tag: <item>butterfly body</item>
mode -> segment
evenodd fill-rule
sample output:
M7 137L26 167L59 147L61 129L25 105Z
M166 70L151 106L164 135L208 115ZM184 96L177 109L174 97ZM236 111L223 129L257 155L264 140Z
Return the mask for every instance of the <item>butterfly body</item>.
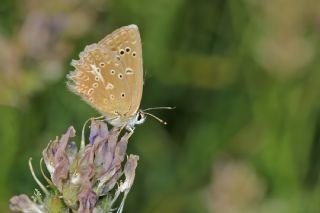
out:
M119 116L114 119L108 121L111 125L119 127L121 127L125 126L127 130L132 131L133 131L136 124L141 124L145 121L146 117L144 113L140 111L133 115L135 116L129 117Z
M80 53L80 59L71 61L71 65L76 68L67 76L69 80L68 85L69 89L80 96L93 107L106 117L106 120L112 125L118 127L125 127L132 132L135 125L144 122L145 116L143 112L139 110L143 88L143 78L142 51L139 31L137 25L131 25L122 27L108 35L97 43L86 46L85 50Z

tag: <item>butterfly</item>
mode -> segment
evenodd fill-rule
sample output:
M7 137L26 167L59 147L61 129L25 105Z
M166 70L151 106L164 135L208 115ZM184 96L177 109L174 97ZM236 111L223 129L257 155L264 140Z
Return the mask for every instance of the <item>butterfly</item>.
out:
M76 69L67 75L68 80L67 85L70 90L79 96L102 114L104 115L107 122L116 127L125 127L128 131L133 131L136 124L142 124L146 118L146 114L153 116L153 115L145 112L145 110L139 110L143 89L143 74L142 51L140 34L137 25L129 25L117 29L97 43L86 46L79 56L80 60L72 60L71 65ZM155 118L164 123L161 119Z

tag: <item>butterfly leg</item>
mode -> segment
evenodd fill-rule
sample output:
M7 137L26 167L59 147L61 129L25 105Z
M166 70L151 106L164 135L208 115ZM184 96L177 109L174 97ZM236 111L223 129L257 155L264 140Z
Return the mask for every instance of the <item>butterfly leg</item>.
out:
M85 128L88 122L92 120L98 120L103 118L106 116L100 116L98 117L94 117L90 118L87 120L85 122L82 129L81 143L79 144L81 144L80 147L82 150L85 146L85 138L84 136Z
M124 127L131 133L133 133L135 128L131 126L128 126L128 125Z
M93 120L105 120L105 116L102 115L102 116L90 118Z
M128 130L130 134L130 137L132 135L134 131L134 127L132 127L127 125L123 125L120 130L120 132L124 129Z
M110 124L115 127L122 127L118 125L115 125L114 122L116 122L117 119L119 119L119 116L118 115L110 118L105 117L104 121L105 120L108 124Z

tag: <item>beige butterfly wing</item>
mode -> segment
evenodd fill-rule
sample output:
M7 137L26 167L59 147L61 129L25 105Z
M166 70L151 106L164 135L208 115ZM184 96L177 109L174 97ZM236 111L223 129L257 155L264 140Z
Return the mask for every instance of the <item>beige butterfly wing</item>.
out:
M132 117L136 114L139 109L142 96L143 88L143 74L142 55L142 51L140 35L137 25L130 25L128 26L122 27L116 30L112 33L108 35L97 44L111 50L116 56L122 64L124 68L125 79L124 80L128 86L131 93L130 95L130 99L126 105L129 105L129 110L125 116L128 119Z
M125 75L123 66L112 51L95 44L93 44L86 47L84 51L80 53L80 59L72 61L71 65L75 67L75 71L71 72L67 77L69 80L68 85L69 89L83 98L88 103L99 111L109 119L111 120L118 117L121 117L130 110L130 106L132 93L126 81L127 76ZM124 121L121 125L126 123Z

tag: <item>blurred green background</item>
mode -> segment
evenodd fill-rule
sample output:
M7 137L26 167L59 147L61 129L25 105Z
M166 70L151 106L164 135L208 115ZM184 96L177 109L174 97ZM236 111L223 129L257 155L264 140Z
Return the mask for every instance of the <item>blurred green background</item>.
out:
M31 0L1 0L0 10L0 212L8 212L8 199L15 194L25 193L31 195L35 184L28 169L27 161L32 155L36 171L41 152L49 140L63 133L72 124L80 132L84 120L99 114L65 87L65 76L72 68L69 64L72 59L78 59L78 54L87 45L98 41L115 29L127 24L137 24L140 29L143 47L145 82L141 108L160 106L177 106L174 111L155 111L157 115L169 123L165 126L150 118L142 126L138 126L129 144L128 152L140 155L136 179L125 206L125 212L174 213L212 212L216 213L271 212L291 213L298 212L320 212L320 185L319 181L320 163L320 4L318 0L271 0L267 1L251 0L228 1L222 0L152 0L94 0L90 1L62 0L51 1Z

